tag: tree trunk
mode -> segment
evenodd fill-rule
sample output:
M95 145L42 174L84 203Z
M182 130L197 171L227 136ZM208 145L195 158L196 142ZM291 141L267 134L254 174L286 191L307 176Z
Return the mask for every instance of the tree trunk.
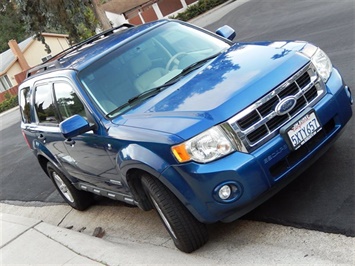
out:
M112 26L109 20L106 15L104 10L102 8L100 2L100 0L93 0L92 3L93 3L93 7L96 18L98 19L103 30L107 30L111 28L112 28Z

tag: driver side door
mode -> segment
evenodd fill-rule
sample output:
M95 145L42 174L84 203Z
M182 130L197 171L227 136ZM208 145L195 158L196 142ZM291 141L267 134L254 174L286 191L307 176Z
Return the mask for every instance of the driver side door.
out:
M125 190L120 179L120 177L113 159L112 159L107 151L108 147L107 137L101 135L95 131L90 131L70 139L65 139L64 141L67 153L64 166L70 175L80 180L88 183L99 188L103 188L117 192L124 192ZM62 121L78 113L81 117L87 118L87 113L84 106L75 92L71 84L65 81L54 82L54 96L60 117Z

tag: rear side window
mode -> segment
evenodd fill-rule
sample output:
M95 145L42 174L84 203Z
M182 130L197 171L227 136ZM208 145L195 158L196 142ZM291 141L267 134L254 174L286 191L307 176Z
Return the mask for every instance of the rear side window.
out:
M54 88L55 98L60 116L62 120L64 120L74 115L74 114L78 114L86 118L85 114L85 110L83 105L74 91L72 87L68 83L64 82L57 82L59 83L54 83Z
M41 124L45 124L50 126L52 125L54 126L59 124L59 117L56 109L54 104L52 92L52 85L50 84L43 84L45 85L40 85L36 87L35 96L35 107L37 115L38 121Z
M31 123L30 104L29 94L30 88L28 87L24 87L26 88L21 89L19 96L20 108L22 121L25 123Z

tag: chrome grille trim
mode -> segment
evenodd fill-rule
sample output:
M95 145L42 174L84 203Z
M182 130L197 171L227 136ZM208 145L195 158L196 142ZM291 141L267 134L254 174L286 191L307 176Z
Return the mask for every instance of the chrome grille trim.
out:
M258 147L278 134L278 130L298 114L308 107L312 106L324 96L326 92L324 83L318 74L314 66L309 63L288 79L269 93L255 102L227 121L244 145L249 152ZM282 116L278 115L275 110L276 103L289 96L294 96L297 100L296 106L286 114Z

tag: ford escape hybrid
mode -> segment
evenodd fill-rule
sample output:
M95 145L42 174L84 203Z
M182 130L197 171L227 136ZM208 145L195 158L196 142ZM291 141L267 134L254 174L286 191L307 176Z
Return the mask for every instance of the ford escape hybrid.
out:
M189 253L202 246L208 239L207 224L219 221L230 222L240 217L267 199L292 180L324 153L339 135L352 115L352 94L325 53L319 48L309 43L298 41L243 43L232 43L235 33L229 26L222 27L215 34L189 24L172 20L162 20L135 27L127 24L99 34L62 52L47 62L29 70L26 79L19 87L19 100L22 119L21 127L25 140L65 201L75 209L82 210L90 206L96 194L137 206L145 211L156 210L178 249Z

